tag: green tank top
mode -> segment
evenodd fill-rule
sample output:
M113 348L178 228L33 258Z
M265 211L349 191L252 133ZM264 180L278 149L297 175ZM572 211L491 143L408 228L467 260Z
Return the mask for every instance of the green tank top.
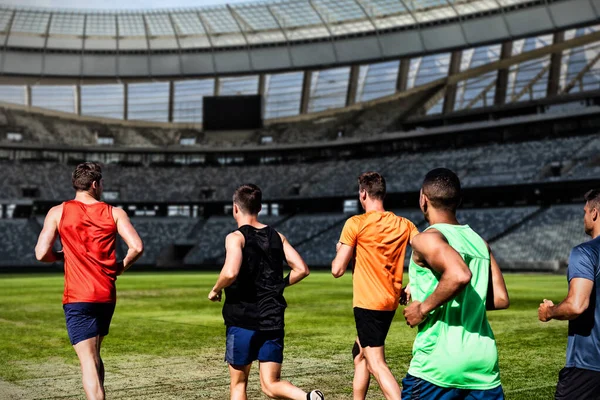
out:
M498 387L500 382L496 342L486 316L486 301L490 270L490 257L488 248L484 240L467 225L434 224L429 229L434 228L444 235L449 244L462 256L472 273L471 283L451 301L432 311L419 327L413 348L413 354L408 373L441 387L477 390L486 390ZM422 302L436 289L440 275L430 269L419 266L410 258L409 274L412 299Z

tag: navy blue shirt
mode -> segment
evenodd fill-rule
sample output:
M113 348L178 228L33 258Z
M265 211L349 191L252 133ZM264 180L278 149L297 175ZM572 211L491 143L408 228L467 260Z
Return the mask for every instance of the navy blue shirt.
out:
M575 247L570 254L567 276L569 282L574 278L581 278L591 280L594 284L587 310L574 320L569 321L566 367L575 367L589 370L600 371L600 299L598 295L600 287L600 237Z

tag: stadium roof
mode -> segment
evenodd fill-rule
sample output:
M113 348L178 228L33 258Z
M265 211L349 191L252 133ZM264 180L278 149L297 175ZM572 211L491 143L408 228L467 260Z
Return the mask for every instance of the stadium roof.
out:
M145 78L172 76L203 76L320 68L442 52L511 40L592 23L600 19L598 0L270 0L190 9L114 11L0 7L0 74L7 76L102 78L120 77Z
M484 13L505 7L532 2L529 0L269 0L230 5L201 7L192 9L107 11L30 9L22 8L0 8L0 32L8 37L7 46L12 47L61 49L82 49L82 38L95 39L86 43L86 50L129 50L207 48L269 44L283 42L312 40L380 31L430 23L434 21Z

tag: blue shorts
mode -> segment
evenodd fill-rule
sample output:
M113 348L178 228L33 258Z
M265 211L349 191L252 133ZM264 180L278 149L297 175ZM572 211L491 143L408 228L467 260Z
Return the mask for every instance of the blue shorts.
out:
M228 326L226 333L226 348L225 361L232 365L241 366L250 364L256 360L263 362L273 362L281 364L283 360L284 334L284 330L264 331L258 331L250 330L233 326Z
M504 394L501 386L487 390L475 390L451 388L445 388L437 386L425 380L407 374L402 383L402 399L405 400L504 400Z
M67 330L71 344L74 345L82 341L98 336L106 336L109 332L109 328L115 307L115 303L94 303L81 302L77 303L72 303L64 304L63 309L65 314Z

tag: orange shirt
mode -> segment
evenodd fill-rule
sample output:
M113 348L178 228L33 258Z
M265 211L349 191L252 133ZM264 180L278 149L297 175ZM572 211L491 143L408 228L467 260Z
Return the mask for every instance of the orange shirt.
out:
M117 275L116 246L116 237L117 231L116 224L112 215L112 206L102 202L87 204L73 200L64 203L61 219L58 229L64 252L65 285L63 297L63 304L79 302L108 303L116 302L116 290L115 283Z
M401 292L404 261L407 246L409 242L419 231L410 220L397 216L391 212L372 211L367 213L351 217L347 220L341 233L340 242L344 244L355 248L355 263L353 275L353 307L358 307L373 310L391 311L397 309Z

